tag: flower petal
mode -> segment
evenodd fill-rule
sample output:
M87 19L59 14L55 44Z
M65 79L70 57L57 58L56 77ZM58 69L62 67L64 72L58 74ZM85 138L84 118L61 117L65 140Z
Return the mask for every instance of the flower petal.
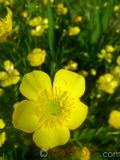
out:
M35 71L30 72L32 73L27 73L23 78L22 82L20 86L20 91L23 95L29 99L33 100L38 101L39 97L39 94L41 90L44 90L51 91L52 88L51 81L50 77L45 73L44 72L35 70Z
M59 88L57 87L63 88L63 89L68 91L73 97L81 97L83 94L85 90L85 81L84 77L78 74L71 71L65 70L66 69L62 69L58 71L55 76L53 86L55 88Z
M68 120L64 122L64 126L65 124L69 129L73 130L77 128L83 123L86 118L88 111L88 107L83 103L78 100L74 105L74 106L71 107L70 117L67 119Z
M26 132L30 133L34 131L38 128L39 124L40 117L39 114L39 104L36 103L32 101L26 100L22 100L24 101L19 102L14 105L15 110L14 110L12 118L12 122L15 128L22 130L25 132Z
M65 127L61 126L57 126L53 128L51 127L52 128L43 127L39 129L36 131L35 132L33 135L33 139L37 146L43 149L47 150L51 148L55 147L59 145L63 145L63 144L67 143L70 138L70 134L69 130Z

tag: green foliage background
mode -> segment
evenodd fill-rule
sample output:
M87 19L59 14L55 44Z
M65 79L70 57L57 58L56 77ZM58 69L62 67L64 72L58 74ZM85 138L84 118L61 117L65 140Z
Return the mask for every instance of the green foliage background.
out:
M11 60L15 65L16 68L20 71L21 77L26 73L35 70L30 65L27 59L28 53L34 48L39 47L45 49L47 52L47 57L45 63L40 67L36 67L35 69L40 69L48 73L53 78L55 73L58 69L62 68L71 60L78 62L78 68L76 72L83 70L90 72L91 67L97 71L97 75L93 76L89 74L86 78L86 91L81 100L89 106L89 113L87 118L83 125L71 133L71 139L67 145L58 148L62 148L75 146L82 149L85 145L88 148L95 147L98 151L98 155L102 155L103 152L119 152L120 148L120 131L109 127L108 122L109 113L114 109L119 110L120 104L120 87L117 88L114 94L110 95L97 89L96 81L100 75L109 72L110 68L116 66L116 58L120 53L120 31L118 34L115 30L120 29L120 13L117 17L113 12L114 5L119 5L119 0L66 0L56 0L53 5L43 5L42 0L11 0L10 8L12 9L13 15L13 34L7 42L0 44L0 70L3 70L3 62L7 59ZM0 99L0 117L4 119L6 124L5 131L7 135L7 140L0 150L0 156L5 160L37 160L42 159L48 160L60 159L54 155L46 158L41 158L39 154L40 149L36 147L32 141L32 137L30 134L26 134L12 127L12 122L13 104L18 101L22 100L23 98L19 91L19 84L5 88L5 94ZM49 27L42 37L33 37L30 32L31 30L26 19L23 18L20 13L25 10L27 11L30 18L40 15L49 19ZM108 44L118 47L113 56L113 60L110 64L105 61L99 61L97 54L104 47ZM71 37L67 35L65 31L72 25L72 18L74 14L79 14L84 18L80 26L81 31L79 35ZM55 6L60 2L63 2L69 11L65 16L58 17L55 10ZM91 157L91 160L118 159L114 157L110 158L103 158ZM62 159L72 159L76 160L81 158L74 157L60 158ZM102 95L102 98L97 98L98 93ZM108 2L108 6L104 7L104 2ZM59 29L56 29L55 25L59 25Z

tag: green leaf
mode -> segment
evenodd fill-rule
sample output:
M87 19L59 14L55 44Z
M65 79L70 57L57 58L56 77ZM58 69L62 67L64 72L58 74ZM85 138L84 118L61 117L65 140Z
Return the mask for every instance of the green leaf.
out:
M52 7L50 3L48 3L47 14L48 12L48 25L49 23L48 27L49 25L48 30L48 42L51 53L52 54L53 54L53 50L54 40L54 21Z
M115 3L115 0L112 0L108 1L108 4L103 13L102 20L103 31L105 31L106 30L109 23L109 21L112 15L114 3Z

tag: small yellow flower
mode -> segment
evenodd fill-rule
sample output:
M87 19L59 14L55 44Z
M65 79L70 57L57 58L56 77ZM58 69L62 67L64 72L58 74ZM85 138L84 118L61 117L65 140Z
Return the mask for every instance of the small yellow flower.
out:
M110 94L113 94L115 89L118 87L119 83L120 82L116 79L115 79L113 75L109 73L107 73L99 77L98 82L98 88Z
M3 119L0 118L0 129L3 129L5 127L5 123Z
M4 69L7 71L1 71L0 74L0 83L2 87L5 87L18 83L20 79L20 75L19 71L14 68L14 65L11 61L7 60L5 61L4 62Z
M2 147L6 140L6 134L7 133L3 132L1 133L0 134L0 147Z
M111 45L107 45L106 47L106 51L109 53L110 52L111 53L115 51L115 48Z
M63 3L59 3L57 6L57 10L56 11L59 16L64 15L66 15L68 11L68 8L64 6L64 4Z
M120 111L114 110L110 113L108 121L109 125L115 128L116 129L120 129Z
M63 68L73 71L77 70L78 66L78 63L71 60L72 61L68 61L70 62Z
M75 27L70 27L69 30L68 35L71 36L75 36L79 34L80 33L80 29L79 26L73 26Z
M8 8L7 7L7 12L8 12L6 17L0 20L0 43L5 42L8 36L11 34L12 30L12 13L10 9Z
M55 75L54 80L52 85L50 77L44 72L35 70L25 75L20 86L20 91L27 99L20 102L16 103L14 107L15 109L13 113L12 121L15 128L22 130L25 132L30 133L34 132L33 135L33 139L36 145L41 148L47 150L56 146L65 144L69 141L70 137L70 133L69 129L73 130L79 127L83 122L86 118L88 110L88 107L78 99L83 95L85 88L85 81L83 77L76 73L64 69L60 69Z
M46 51L39 48L35 48L35 50L34 48L30 54L29 53L27 57L32 67L33 66L38 66L42 65L45 61L46 55Z

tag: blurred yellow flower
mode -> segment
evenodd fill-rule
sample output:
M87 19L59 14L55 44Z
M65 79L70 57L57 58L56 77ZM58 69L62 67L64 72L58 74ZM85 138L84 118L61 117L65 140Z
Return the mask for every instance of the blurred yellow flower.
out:
M59 3L57 6L57 7L56 11L59 16L66 15L68 11L68 8L64 6L64 4L63 3Z
M36 17L32 19L29 20L29 24L31 27L35 27L41 25L42 23L42 18L43 17L39 16L37 17Z
M120 111L114 110L110 113L108 121L109 125L115 128L116 129L120 129Z
M6 6L10 4L11 3L7 0L0 0L0 3L4 3Z
M115 51L115 48L111 45L107 45L106 47L106 51L109 53L110 52L111 53Z
M1 133L0 134L0 147L2 147L6 140L6 134L7 133L3 132Z
M50 1L50 3L54 3L54 0L43 0L43 2L45 5L49 3Z
M74 61L70 60L72 61L67 62L69 63L63 68L69 70L74 71L78 69L78 63Z
M32 67L33 66L38 66L42 65L45 61L46 55L46 51L39 48L35 48L35 50L34 48L30 54L28 54L27 58L29 61Z
M116 88L117 86L118 88L119 82L117 79L115 79L113 75L109 73L107 73L99 77L98 82L98 88L110 94L113 94Z
M22 101L15 104L12 120L14 127L29 133L35 132L33 134L33 139L37 146L43 149L47 150L56 146L65 144L69 141L70 137L70 133L69 129L73 130L79 127L83 122L86 118L88 111L88 107L78 99L83 95L85 88L85 81L83 77L76 73L64 69L60 69L62 70L57 71L54 78L53 85L52 86L50 77L44 72L35 70L25 75L20 86L20 92L28 99Z
M90 73L93 77L94 76L97 74L95 69L93 68L91 68Z
M5 87L18 83L20 79L20 75L19 71L14 68L14 65L11 61L7 60L5 61L4 62L4 67L5 71L1 71L0 74L0 85L3 87Z
M28 16L28 12L25 10L21 12L21 16L25 18L29 17Z
M74 15L76 16L73 16L72 21L74 23L80 23L82 20L82 16L78 15Z
M5 127L5 123L3 119L0 118L0 129L3 129Z
M120 6L119 5L115 5L113 9L114 12L118 12L120 10Z
M70 27L69 30L68 35L70 36L74 36L79 34L80 33L80 29L79 26L73 26L75 27Z
M0 20L0 43L5 42L6 41L8 36L11 34L12 30L12 13L10 9L8 8L7 7L7 12L8 12L6 17L1 19Z

